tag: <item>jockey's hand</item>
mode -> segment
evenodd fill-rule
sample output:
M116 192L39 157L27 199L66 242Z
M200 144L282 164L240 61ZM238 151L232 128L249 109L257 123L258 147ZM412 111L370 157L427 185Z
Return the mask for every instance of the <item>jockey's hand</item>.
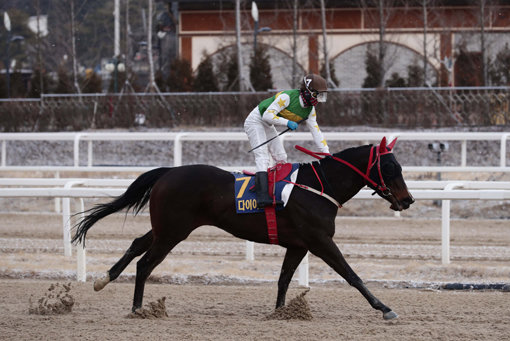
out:
M287 127L291 129L292 130L296 130L298 126L298 123L294 122L289 120L287 123Z

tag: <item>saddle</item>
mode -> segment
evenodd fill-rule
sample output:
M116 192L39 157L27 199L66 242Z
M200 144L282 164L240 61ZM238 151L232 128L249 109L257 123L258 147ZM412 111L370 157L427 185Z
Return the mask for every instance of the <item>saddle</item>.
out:
M286 179L290 174L295 169L291 163L281 163L267 169L268 174L268 191L271 198L274 199L275 195L275 184ZM253 176L255 175L255 173L243 170L243 174ZM255 186L254 185L249 188L251 192L254 191Z
M268 229L269 240L271 244L278 244L276 221L276 211L283 209L286 202L282 197L283 192L286 186L293 186L289 182L292 174L299 168L299 164L286 163L277 165L268 169L268 189L270 197L274 200L280 200L284 201L284 205L270 206L260 209L257 206L255 191L255 173L244 171L241 173L232 173L235 178L235 193L236 211L238 214L251 213L258 213L265 212Z

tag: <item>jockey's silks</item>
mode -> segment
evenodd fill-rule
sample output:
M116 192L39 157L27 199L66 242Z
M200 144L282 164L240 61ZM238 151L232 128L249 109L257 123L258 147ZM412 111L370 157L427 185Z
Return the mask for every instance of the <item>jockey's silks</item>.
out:
M296 122L300 122L308 118L314 107L312 106L307 107L303 108L300 103L300 89L293 89L279 92L275 96L266 99L259 103L258 108L262 116L266 110L275 100L280 94L285 93L290 97L290 101L289 105L278 113L277 116L282 117L288 120Z

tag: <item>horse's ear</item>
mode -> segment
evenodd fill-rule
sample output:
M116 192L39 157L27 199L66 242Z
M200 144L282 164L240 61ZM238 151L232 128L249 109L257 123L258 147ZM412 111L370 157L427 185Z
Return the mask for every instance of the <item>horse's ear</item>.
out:
M395 138L392 142L387 145L387 149L388 151L392 151L397 140L397 138Z
M386 137L383 137L379 145L379 151L384 153L385 151L386 153L386 141L387 143Z

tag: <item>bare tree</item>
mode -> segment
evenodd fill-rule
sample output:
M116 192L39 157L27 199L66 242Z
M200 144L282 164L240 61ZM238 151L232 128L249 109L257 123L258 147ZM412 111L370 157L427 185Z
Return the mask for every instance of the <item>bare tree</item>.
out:
M325 5L324 0L320 0L321 10L321 18L322 26L323 44L324 64L326 75L326 77L327 83L335 88L338 86L333 82L330 71L330 64L329 60L327 43L326 24L325 9Z
M375 22L376 19L378 22L378 37L377 60L378 68L376 78L379 82L378 87L383 87L385 76L390 67L391 62L392 62L387 53L387 43L385 40L386 32L386 28L393 9L395 1L391 0L362 0L359 2L367 15L373 14L371 19Z
M236 35L237 57L238 71L239 87L239 91L243 91L247 89L252 90L250 91L255 91L248 77L245 77L244 73L242 57L243 50L242 52L241 35L241 25L240 0L236 0L235 7Z
M78 82L78 70L77 66L76 45L76 38L75 17L74 0L70 0L70 8L71 12L70 14L71 18L70 22L71 28L72 54L71 52L72 57L73 69L73 75L74 85L78 94L82 93L81 92Z
M149 64L149 82L144 92L153 92L160 93L159 87L157 85L155 79L155 75L153 58L152 37L152 29L153 5L152 0L148 0L148 11L147 34L147 53Z
M485 16L486 0L480 0L480 14L479 18L480 28L480 38L481 60L482 73L483 81L483 85L488 85L488 74L487 65L486 50L485 27Z
M131 70L131 57L132 53L131 48L131 34L130 30L129 7L129 0L126 0L125 9L125 59L124 57L125 62L126 78L120 93L123 94L129 91L134 93L135 91L131 84L130 79L132 75Z
M298 19L298 1L300 0L294 0L293 3L293 31L292 54L292 86L295 87L299 84L298 80L300 77L298 76L297 63L297 41Z
M422 85L425 85L427 81L427 69L428 65L427 46L427 40L428 20L428 16L427 12L428 8L428 0L422 0L423 18L423 80L424 84Z
M42 55L41 50L41 36L40 17L41 15L40 0L37 0L36 3L37 26L37 33L36 37L37 41L37 61L40 72L39 75L39 89L41 96L44 92L43 69Z
M243 73L242 52L241 40L240 7L240 0L236 0L235 5L236 14L235 12L236 28L236 35L237 57L238 75L239 83L239 91L243 91L244 89L244 77Z

